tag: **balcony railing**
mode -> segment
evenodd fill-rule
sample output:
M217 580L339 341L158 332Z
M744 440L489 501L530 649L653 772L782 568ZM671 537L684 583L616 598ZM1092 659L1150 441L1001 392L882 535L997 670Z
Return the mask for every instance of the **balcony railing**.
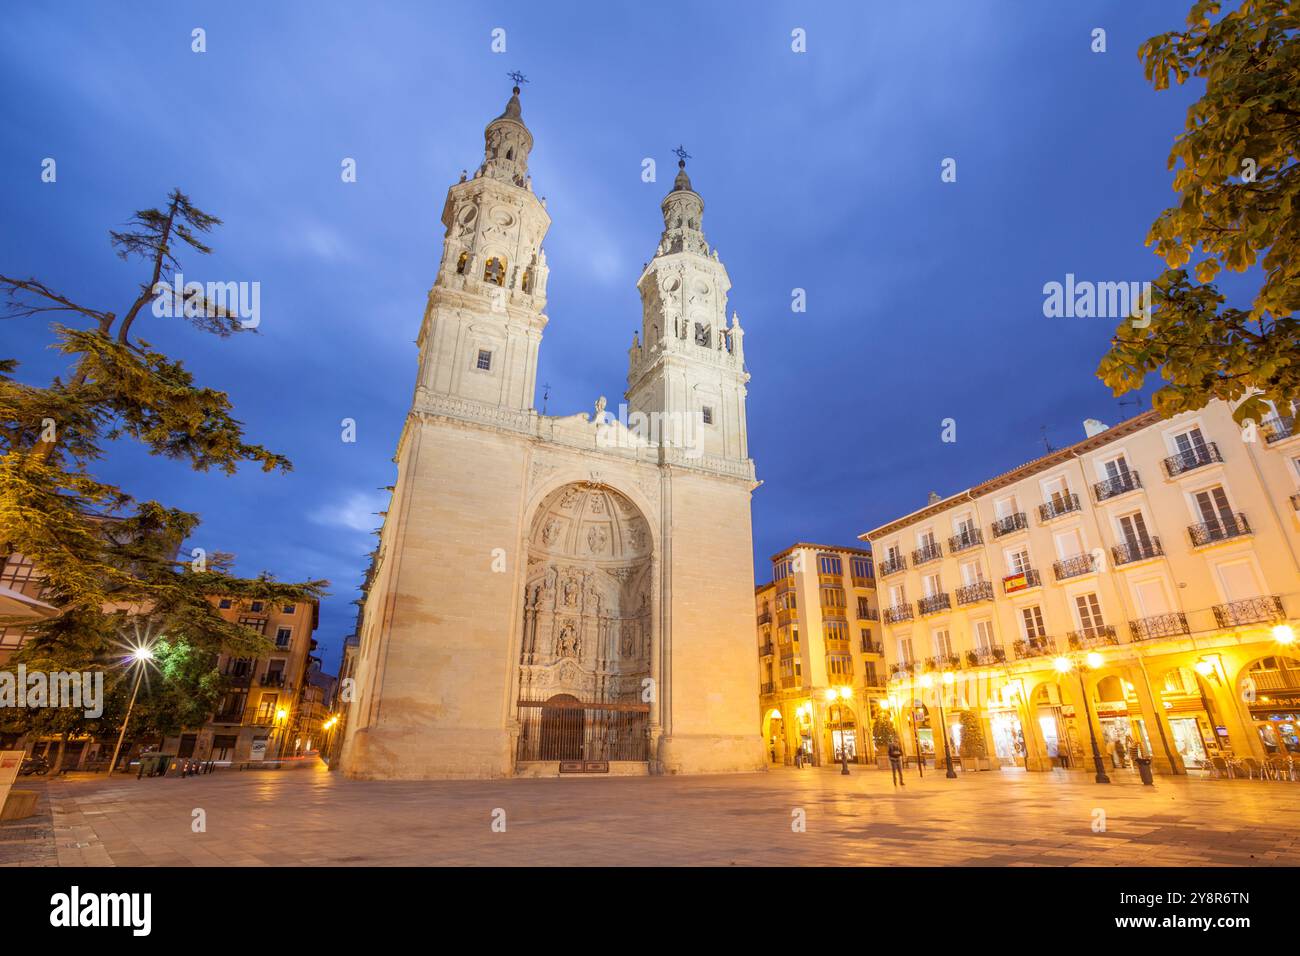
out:
M1219 519L1199 524L1189 526L1188 530L1193 546L1202 546L1251 534L1252 530L1246 517L1242 512L1237 514L1223 516Z
M1142 485L1138 471L1128 471L1102 481L1096 482L1093 486L1095 501L1100 502L1140 489Z
M1030 568L1015 574L1004 576L1003 581L1004 593L1012 593L1040 586L1041 582L1039 572L1035 569Z
M772 615L770 611L765 611L758 614L757 619L757 624L760 625L770 624L772 620Z
M1096 625L1086 628L1070 632L1068 636L1069 647L1076 650L1116 645L1119 643L1114 626L1110 625Z
M759 652L760 656L770 656L774 654L774 647L773 643L769 641L759 646Z
M996 520L991 525L992 537L997 538L1028 528L1028 522L1026 516L1023 512L1019 512Z
M1132 641L1141 641L1185 635L1189 633L1188 621L1183 613L1173 612L1128 621Z
M860 607L857 614L858 620L879 621L880 617L879 611L873 608L860 609Z
M1096 563L1094 555L1090 553L1084 553L1054 562L1053 567L1055 577L1058 581L1091 573L1096 570Z
M1157 557L1164 554L1162 546L1158 537L1153 536L1145 540L1130 540L1112 547L1112 555L1115 566L1119 566Z
M1054 638L1049 636L1044 636L1017 640L1013 645L1017 659L1023 659L1051 655L1056 653L1056 642Z
M910 603L888 607L883 612L883 618L885 623L891 624L906 620L911 620L913 617L913 611Z
M878 573L883 576L893 574L905 570L907 566L906 558L900 554L897 558L887 558L878 565Z
M1038 510L1040 521L1046 522L1069 513L1081 510L1080 500L1077 494L1071 493L1053 499L1039 506Z
M927 657L924 662L924 669L928 672L948 670L958 667L961 661L959 657L955 655L938 655Z
M285 676L283 672L268 672L261 675L259 679L260 686L270 686L283 687L285 682Z
M242 723L243 719L243 711L231 712L213 715L212 722L222 724L232 724L237 725Z
M982 530L976 528L972 528L953 535L948 538L948 546L950 554L955 554L983 544Z
M775 686L774 682L761 683L761 694L768 695L775 693Z
M952 608L949 594L945 592L923 597L917 602L919 614L923 616L940 612Z
M1164 459L1164 466L1169 477L1176 477L1185 473L1216 462L1222 462L1222 458L1216 443L1211 442L1168 457Z
M1000 645L993 644L989 646L968 651L966 656L969 666L987 666L1004 663L1006 659L1005 649Z
M1223 628L1256 623L1269 623L1286 619L1282 602L1279 596L1271 595L1257 597L1214 606L1213 610L1218 626Z
M917 566L937 560L942 557L942 549L937 543L925 545L921 548L913 550L912 555L913 566Z
M1277 416L1263 421L1260 426L1260 430L1264 436L1266 443L1271 444L1292 436L1294 432L1295 420L1293 416Z
M904 661L900 663L892 665L889 672L891 680L905 680L910 678L915 674L916 664L912 661Z
M881 655L884 653L883 644L879 642L863 639L860 644L860 649L862 653Z
M955 591L957 604L961 606L980 602L993 600L994 594L992 582L988 581L980 581L973 584L959 587Z

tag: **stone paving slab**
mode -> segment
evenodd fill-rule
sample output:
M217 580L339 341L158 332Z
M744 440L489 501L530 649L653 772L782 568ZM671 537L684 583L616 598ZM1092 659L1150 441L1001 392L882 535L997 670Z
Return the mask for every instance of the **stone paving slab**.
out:
M1076 773L979 772L948 781L940 773L894 788L886 773L863 767L844 777L835 770L788 769L734 776L411 782L351 781L321 769L259 774L220 773L194 778L62 778L45 782L44 816L0 826L0 865L123 866L427 865L666 865L1300 866L1300 825L1293 820L1300 784L1160 778L1153 789L1121 777L1108 787ZM195 809L205 813L206 831L194 832ZM494 832L493 819L504 819L505 832Z

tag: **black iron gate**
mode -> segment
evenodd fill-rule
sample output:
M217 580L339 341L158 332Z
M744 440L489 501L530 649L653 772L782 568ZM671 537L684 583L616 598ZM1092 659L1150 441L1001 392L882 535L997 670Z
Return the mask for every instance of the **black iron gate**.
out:
M521 728L517 750L517 761L644 761L648 759L649 705L640 703L584 702L568 695L560 695L547 699L520 699L518 703Z

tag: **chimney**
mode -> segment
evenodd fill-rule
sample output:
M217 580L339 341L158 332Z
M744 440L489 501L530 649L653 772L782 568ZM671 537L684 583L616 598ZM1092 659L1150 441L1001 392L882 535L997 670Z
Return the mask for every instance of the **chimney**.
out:
M1108 429L1108 425L1096 419L1085 419L1083 423L1086 436L1090 438Z

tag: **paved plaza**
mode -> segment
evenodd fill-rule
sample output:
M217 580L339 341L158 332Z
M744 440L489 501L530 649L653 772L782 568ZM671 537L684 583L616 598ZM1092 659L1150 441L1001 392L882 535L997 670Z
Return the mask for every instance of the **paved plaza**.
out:
M1108 788L1081 774L977 773L947 781L941 773L909 777L905 789L896 791L887 772L859 767L846 779L833 769L779 769L763 774L700 777L519 779L481 782L359 782L315 768L257 772L222 772L197 778L20 780L45 791L38 817L0 825L0 865L627 865L1299 865L1300 827L1294 819L1300 783L1157 778L1156 788L1145 788L1123 771ZM193 832L194 810L204 810L206 832Z

